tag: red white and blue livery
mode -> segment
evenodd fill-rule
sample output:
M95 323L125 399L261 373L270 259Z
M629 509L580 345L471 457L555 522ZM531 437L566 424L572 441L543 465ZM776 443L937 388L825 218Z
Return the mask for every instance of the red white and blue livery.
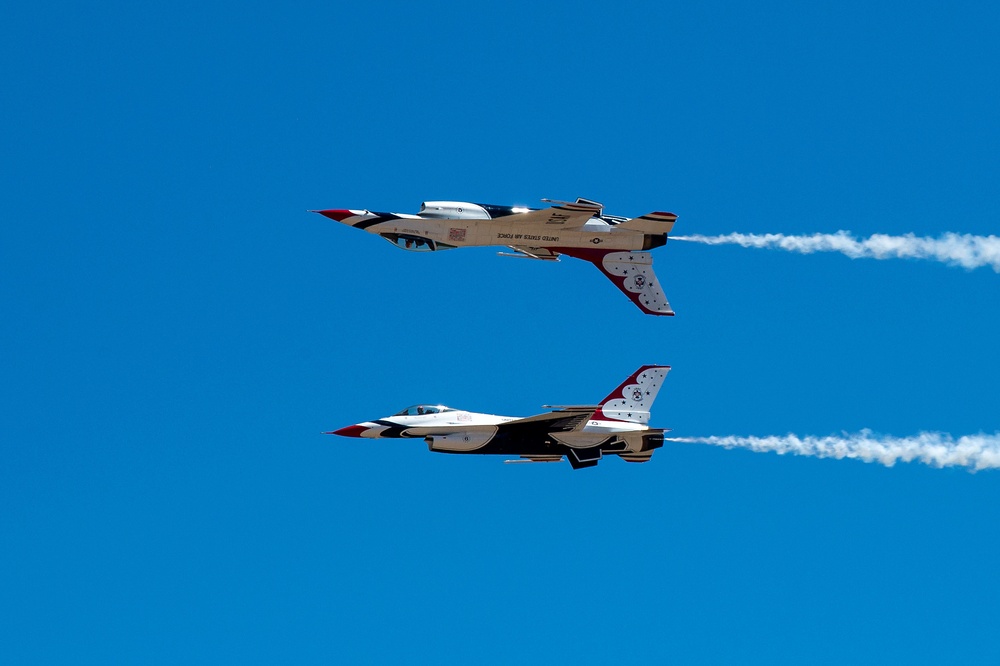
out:
M669 366L646 365L640 368L597 405L544 406L555 411L522 418L470 412L435 404L414 405L393 415L344 427L326 434L372 439L401 438L422 439L431 451L464 454L497 454L520 457L506 462L559 462L564 456L575 469L594 466L606 455L616 455L629 462L646 462L662 444L665 430L649 427L650 410L669 370Z
M600 203L581 198L574 202L543 200L553 205L542 209L448 201L425 201L417 214L387 213L350 209L334 209L314 211L339 222L378 235L401 248L416 251L432 251L473 246L505 246L514 252L501 252L501 256L514 256L556 262L561 254L591 262L645 313L656 315L674 315L673 311L652 269L652 258L648 250L664 245L677 217L674 213L656 212L633 218L605 214Z

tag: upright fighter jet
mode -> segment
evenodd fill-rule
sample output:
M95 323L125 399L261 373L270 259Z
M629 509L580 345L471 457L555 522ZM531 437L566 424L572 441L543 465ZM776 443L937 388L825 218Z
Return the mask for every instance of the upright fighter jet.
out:
M391 416L347 426L325 434L374 439L395 438L423 439L431 451L449 453L518 455L519 459L506 462L559 462L564 455L574 469L595 466L604 455L616 455L629 462L647 462L655 449L662 446L664 430L649 428L650 409L670 368L666 366L647 365L640 368L596 406L544 406L555 411L523 418L469 412L433 404L414 405Z
M447 201L424 201L418 214L372 212L367 210L334 209L314 211L336 221L381 236L398 247L409 250L432 251L471 246L508 246L514 253L501 252L501 256L514 256L556 262L561 254L591 262L645 313L656 315L675 315L652 270L652 256L645 251L664 245L677 217L673 213L655 212L632 219L603 213L603 204L580 198L575 203L543 199L552 206L540 209Z

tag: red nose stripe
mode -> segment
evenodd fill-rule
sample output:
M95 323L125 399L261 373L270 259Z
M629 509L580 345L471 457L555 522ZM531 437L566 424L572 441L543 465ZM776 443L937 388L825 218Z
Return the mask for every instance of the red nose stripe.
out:
M328 434L333 434L348 437L361 437L361 434L369 428L359 425L350 425L334 431Z
M331 209L327 210L314 211L324 216L339 222L355 215L352 211L340 209Z

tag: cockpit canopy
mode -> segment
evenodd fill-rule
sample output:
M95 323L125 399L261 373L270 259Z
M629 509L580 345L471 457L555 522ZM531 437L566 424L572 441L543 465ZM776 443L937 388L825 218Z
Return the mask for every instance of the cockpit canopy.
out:
M450 411L455 411L451 408L443 405L415 405L407 408L394 415L395 416L409 416L435 414Z

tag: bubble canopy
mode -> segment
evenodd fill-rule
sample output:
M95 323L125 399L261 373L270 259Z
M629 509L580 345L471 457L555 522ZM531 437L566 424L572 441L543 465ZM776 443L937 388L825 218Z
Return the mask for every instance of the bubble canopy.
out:
M413 405L395 414L395 416L408 416L434 414L450 411L455 411L451 408L443 405L422 405Z

